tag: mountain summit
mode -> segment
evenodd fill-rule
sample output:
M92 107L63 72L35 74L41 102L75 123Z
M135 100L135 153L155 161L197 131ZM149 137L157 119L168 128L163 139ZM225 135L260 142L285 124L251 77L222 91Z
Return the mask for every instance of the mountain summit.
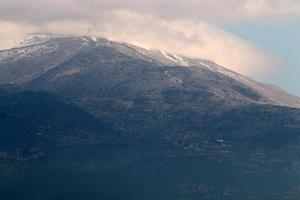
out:
M274 86L259 83L247 77L234 72L207 60L189 58L163 51L155 51L149 50L125 43L114 42L103 38L85 37L72 37L48 35L43 35L39 34L30 36L18 46L12 49L0 51L0 84L28 84L47 77L52 79L47 81L52 85L59 82L72 79L78 81L78 77L84 78L86 76L85 81L92 81L87 79L92 78L97 82L96 77L87 77L91 73L99 73L106 77L111 75L111 86L118 83L128 82L128 78L143 81L149 81L143 88L130 88L130 90L139 90L134 92L144 92L151 90L160 90L167 87L180 90L197 92L198 91L210 93L215 98L237 103L255 103L268 104L292 107L300 107L300 99ZM120 77L117 73L111 74L112 70L123 70L131 75ZM141 74L143 70L151 71L157 74ZM106 67L109 65L115 65L115 69ZM126 83L122 86L126 87Z

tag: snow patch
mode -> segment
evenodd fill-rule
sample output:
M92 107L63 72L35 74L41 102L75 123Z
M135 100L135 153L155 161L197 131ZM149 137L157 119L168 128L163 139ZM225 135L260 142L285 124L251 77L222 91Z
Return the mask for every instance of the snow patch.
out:
M166 58L177 64L179 63L181 65L185 66L189 66L187 62L181 57L177 55L172 53L173 54L168 54L168 53L162 50L161 51L161 52L165 58Z
M44 43L48 41L52 38L53 38L53 36L48 34L31 34L27 36L17 47L22 47L34 45L40 44Z
M14 62L20 59L29 58L36 58L41 56L47 54L54 52L57 50L58 46L57 44L48 45L42 44L37 44L35 45L22 47L10 49L8 50L0 51L0 63L9 63Z
M175 54L172 54L173 57L177 59L176 60L180 63L181 63L185 66L189 66L187 62L181 57Z
M85 37L83 37L81 38L84 43L88 44L89 42L89 40Z
M205 67L211 70L211 71L215 71L211 66L203 62L199 62L200 65Z
M237 75L233 74L233 73L222 69L218 69L217 71L229 77L236 79L237 77Z
M146 47L143 46L142 48L148 51L150 51L150 49Z
M70 76L77 74L82 70L78 68L76 68L74 69L67 70L63 72L56 75L54 79L55 80L63 77Z
M218 72L227 76L235 79L238 78L238 75L226 69L215 64L210 65L203 62L199 62L200 65L205 67L214 72Z
M137 47L137 48L134 49L139 53L143 55L149 55L145 52L149 51L146 49Z
M174 62L176 62L176 60L169 56L165 51L161 50L161 53L168 59Z
M99 41L96 39L98 38L93 37L90 38L95 42Z

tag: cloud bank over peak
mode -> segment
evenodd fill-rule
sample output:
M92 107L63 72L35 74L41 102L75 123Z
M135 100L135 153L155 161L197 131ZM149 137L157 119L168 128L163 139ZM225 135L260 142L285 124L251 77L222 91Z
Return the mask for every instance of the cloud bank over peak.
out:
M251 76L257 73L270 72L278 65L278 60L273 56L252 45L246 41L241 39L214 26L204 22L197 22L189 20L165 20L152 16L136 13L124 11L119 11L114 13L114 18L113 23L103 24L96 26L99 29L94 29L94 35L102 35L113 40L122 41L126 41L141 46L152 49L160 49L180 54L191 57L202 58L212 60L233 70Z
M0 8L0 48L9 48L21 40L26 34L37 32L59 34L86 35L106 37L114 40L127 42L153 49L161 49L188 56L209 59L236 71L250 76L263 73L270 74L278 70L273 68L278 65L278 61L275 57L244 40L212 25L213 22L222 22L227 23L231 21L248 20L282 15L299 16L298 8L300 4L292 0L228 0L224 1L216 0L145 0L141 1L129 0L56 0L47 0L43 1L33 0L22 1L18 0L2 0Z
M1 0L0 13L1 20L14 20L30 22L38 22L68 20L80 20L97 21L97 17L101 16L105 12L110 12L116 10L126 10L156 16L160 18L177 20L178 19L184 19L212 21L225 21L232 20L236 21L243 20L256 20L262 18L273 18L277 16L281 16L300 17L300 2L297 0L163 0L165 1L157 0L97 0L45 0L41 1L37 0L28 0L24 1L18 0Z

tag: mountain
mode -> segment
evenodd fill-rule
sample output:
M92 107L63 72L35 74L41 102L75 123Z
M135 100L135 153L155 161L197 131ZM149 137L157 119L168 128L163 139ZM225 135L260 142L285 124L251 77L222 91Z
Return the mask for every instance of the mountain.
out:
M195 86L202 88L210 92L214 97L237 101L246 101L294 107L300 107L300 99L285 92L273 86L261 84L254 81L249 78L236 73L207 60L194 59L182 57L175 54L169 53L162 51L152 51L137 47L129 44L113 42L102 38L80 37L60 37L33 35L26 40L19 46L13 49L5 50L0 52L0 67L2 72L0 79L0 84L20 84L27 83L42 75L47 76L52 76L51 82L55 82L80 76L88 76L92 71L96 71L104 76L109 75L117 76L119 74L110 74L115 70L122 68L126 73L134 73L132 79L141 78L142 69L151 71L145 79L150 79L156 74L157 82L164 87L179 87L185 84L190 85L185 78L196 80ZM185 71L185 77L177 77L179 71ZM150 90L155 86L153 82L147 89ZM120 77L111 77L114 78L121 78L118 82L127 82ZM113 69L106 66L115 65Z
M19 162L15 160L3 160L0 164L1 170L0 195L6 199L177 199L299 199L300 178L299 174L300 162L299 158L300 142L300 99L276 87L259 83L207 60L190 58L159 50L148 50L130 44L111 41L103 38L41 35L33 35L20 45L12 49L0 51L0 84L13 88L14 92L5 92L1 97L3 116L12 116L1 123L1 130L10 130L17 127L10 138L7 131L3 137L9 138L6 142L0 143L3 149L9 144L15 144L14 149L23 148L25 140L26 149L33 149L34 154L43 147L49 152L45 158ZM48 132L42 134L47 136L47 143L40 139L40 127Z
M30 92L32 91L18 92L3 87L0 91L0 120L1 132L0 151L5 154L13 153L17 151L21 151L34 148L41 148L46 150L48 146L53 146L76 144L84 144L95 143L107 136L114 134L112 127L98 120L73 104L55 95L44 92Z

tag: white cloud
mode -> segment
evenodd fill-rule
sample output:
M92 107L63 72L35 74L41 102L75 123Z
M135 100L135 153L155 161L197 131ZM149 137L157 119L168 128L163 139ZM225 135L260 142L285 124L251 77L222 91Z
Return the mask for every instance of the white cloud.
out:
M21 42L28 33L35 32L38 30L37 28L31 25L26 24L22 24L3 21L0 21L0 50L3 49L10 48Z
M105 12L109 12L113 10L128 10L151 15L166 19L183 19L216 21L241 20L254 20L266 17L270 19L277 16L282 17L286 16L293 17L300 17L300 0L162 0L113 0L30 0L23 1L21 0L1 0L0 13L0 19L5 20L15 20L22 21L39 22L63 20L85 20L94 21Z
M125 41L151 48L158 48L189 56L209 59L244 74L253 75L264 71L268 74L272 71L272 67L278 63L274 57L245 41L210 24L211 21L226 22L244 20L255 20L259 18L285 15L296 16L300 15L299 8L300 2L289 0L174 0L143 0L139 1L133 0L49 0L42 1L34 0L22 1L18 0L1 0L0 13L0 48L6 48L18 42L28 32L38 32L81 35L92 35L108 37L114 40Z
M161 17L174 18L182 18L187 15L192 18L200 16L202 17L206 16L214 16L219 12L211 12L219 7L213 8L215 3L211 3L207 0L167 0L163 1L159 0L142 0L138 1L134 0L60 0L28 0L24 1L18 0L1 0L0 13L0 18L7 20L15 20L32 21L36 22L41 21L46 21L65 20L78 18L92 20L97 16L103 12L121 9L150 14ZM225 4L221 2L220 6L223 8ZM212 0L210 1L214 2L217 0Z
M167 20L149 15L126 11L114 11L114 12L103 14L102 19L96 23L92 22L69 20L48 22L38 26L32 26L21 24L20 25L9 23L0 23L0 30L5 30L5 32L1 31L8 39L11 34L13 43L29 32L40 32L60 34L83 35L103 36L118 41L124 41L148 48L157 49L161 49L192 57L210 59L235 71L248 75L253 75L264 72L268 74L272 71L277 64L276 58L257 48L245 41L207 23L203 22L197 22L190 20Z
M129 12L122 11L115 14L113 22L106 24L101 24L97 26L99 30L95 30L95 34L101 34L114 40L125 41L149 48L157 48L192 57L203 58L212 60L233 70L244 74L251 75L264 72L269 74L277 65L277 59L269 54L259 49L247 42L207 23L203 22L196 22L189 20L163 20L152 16Z
M241 16L245 18L245 19L266 18L271 17L269 18L276 17L291 17L300 16L300 1L296 0L276 0L278 1L270 0L248 0L242 5L240 10L237 11L239 12L233 13L237 16Z

